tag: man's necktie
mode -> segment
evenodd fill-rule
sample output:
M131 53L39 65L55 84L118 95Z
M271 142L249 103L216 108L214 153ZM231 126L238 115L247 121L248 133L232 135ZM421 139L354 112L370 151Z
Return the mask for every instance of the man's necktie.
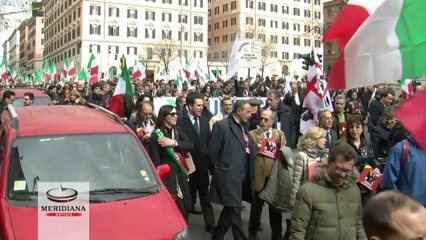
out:
M198 122L198 118L196 117L194 117L194 127L198 135L200 132L199 123Z

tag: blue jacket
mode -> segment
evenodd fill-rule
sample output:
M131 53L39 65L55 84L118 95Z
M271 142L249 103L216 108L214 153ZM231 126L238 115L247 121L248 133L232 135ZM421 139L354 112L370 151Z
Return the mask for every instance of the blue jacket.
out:
M400 162L400 158L402 151L402 142L397 143L391 150L388 155L388 160L384 170L380 189L384 190L387 189L394 189L405 193L417 199L422 205L426 207L426 190L425 186L426 182L426 154L417 145L410 135L408 136L409 148L407 159L401 169Z

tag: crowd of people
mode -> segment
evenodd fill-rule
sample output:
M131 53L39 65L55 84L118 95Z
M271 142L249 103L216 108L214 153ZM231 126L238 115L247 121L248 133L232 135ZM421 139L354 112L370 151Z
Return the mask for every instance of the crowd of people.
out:
M301 82L292 83L290 92L284 92L284 83L281 79L269 78L262 79L259 75L253 82L243 79L224 82L210 82L201 89L196 83L186 84L180 93L174 87L173 79L169 83L150 81L133 84L134 95L123 97L123 115L130 129L134 131L149 154L154 165L167 164L171 167L171 174L162 181L174 199L184 218L188 220L190 213L203 215L206 231L212 233L212 239L222 239L230 226L235 239L257 239L257 233L263 228L261 221L262 209L266 202L269 206L269 220L272 239L422 239L426 237L425 209L426 203L426 155L418 146L415 140L397 120L394 113L400 101L391 87L377 86L332 92L334 111L322 110L317 113L318 123L300 134L300 120L303 108L304 92ZM110 109L114 83L99 82L91 85L80 83L48 86L46 91L54 104L77 105L92 103ZM359 175L369 167L382 178L377 190L363 183ZM243 200L251 203L248 233L243 229L241 215ZM214 116L207 107L210 97L221 97L221 112ZM174 107L167 102L155 107L154 98L162 98L166 96L177 97ZM222 205L223 209L217 221L213 211L212 203ZM13 91L3 94L3 107L9 104ZM291 213L291 218L285 220L286 232L282 225L284 213ZM266 105L261 101L256 97L266 97ZM201 210L196 208L196 199L200 201ZM420 85L415 87L415 92L423 90ZM234 101L233 96L247 99ZM403 193L385 191L395 190Z

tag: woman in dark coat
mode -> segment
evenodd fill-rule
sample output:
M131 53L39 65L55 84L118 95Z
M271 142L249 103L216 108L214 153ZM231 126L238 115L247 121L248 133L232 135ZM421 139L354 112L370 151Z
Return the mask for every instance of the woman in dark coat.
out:
M176 203L185 219L188 220L188 213L191 206L191 202L188 181L187 177L183 176L181 173L180 167L172 158L168 153L166 149L167 147L171 147L176 152L181 153L191 151L193 148L193 144L187 137L181 129L176 125L177 119L176 109L170 105L164 105L159 110L156 127L165 137L159 139L158 135L155 132L151 135L149 147L149 152L154 165L158 166L162 164L166 164L170 166L171 172L168 176L163 179L163 182L169 192L175 199Z

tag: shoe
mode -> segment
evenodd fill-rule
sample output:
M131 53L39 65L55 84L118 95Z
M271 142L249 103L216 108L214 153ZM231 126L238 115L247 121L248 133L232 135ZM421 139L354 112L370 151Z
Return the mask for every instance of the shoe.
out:
M259 225L259 227L258 231L261 232L263 231L263 226L261 222Z
M194 207L190 210L190 213L195 214L202 214L202 211L199 210Z
M209 233L213 233L214 226L209 225L205 227L205 231Z

